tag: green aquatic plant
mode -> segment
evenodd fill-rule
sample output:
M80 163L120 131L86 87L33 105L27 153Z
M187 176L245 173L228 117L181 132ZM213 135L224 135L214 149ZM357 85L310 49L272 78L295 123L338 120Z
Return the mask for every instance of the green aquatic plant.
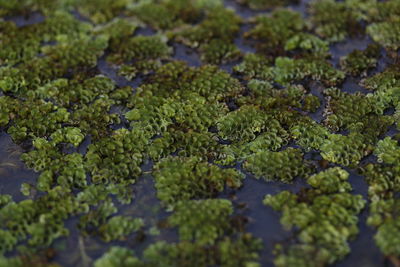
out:
M110 47L112 53L108 56L108 60L114 63L128 62L133 60L137 63L142 61L166 59L171 54L172 50L167 44L167 39L163 36L136 36L128 39L121 43L117 43Z
M220 136L224 139L234 141L238 141L247 142L254 139L257 134L268 128L269 120L271 120L266 113L261 110L255 106L242 106L241 108L235 111L229 113L218 121L217 124Z
M272 79L272 72L271 74L272 69L273 61L260 54L247 53L244 57L242 62L234 67L233 70L238 73L244 76L245 79L248 80L253 79L268 80Z
M282 212L281 222L286 229L289 230L295 227L299 230L296 232L295 241L287 246L280 244L276 246L274 263L278 266L322 266L333 263L341 259L351 251L348 242L358 234L357 222L358 220L357 216L366 204L361 195L353 195L348 192L352 189L350 185L347 181L349 174L338 166L309 177L306 181L314 188L305 190L296 194L287 191L283 191L275 195L266 195L263 202L266 205L270 206L275 210Z
M349 177L349 173L339 167L334 167L326 170L317 174L309 176L306 183L310 184L313 188L316 188L322 192L327 193L333 193L338 192L340 193L345 192L349 192L353 189L348 181Z
M316 36L311 34L305 33L300 33L295 35L291 38L285 43L285 50L290 51L297 50L304 51L305 53L324 58L329 56L329 43L326 41L322 40Z
M110 111L113 101L106 97L97 99L89 105L83 105L72 114L71 119L73 125L80 128L83 132L92 136L96 139L106 136L111 133L110 125L119 123L120 119L119 115L115 113L110 113Z
M145 134L138 129L130 131L126 129L115 130L112 136L104 138L93 144L89 145L87 154L86 155L86 167L89 172L90 171L93 183L107 183L111 182L116 183L130 184L135 182L135 179L141 172L140 166L143 160L143 152L148 141L145 136Z
M355 133L347 136L338 134L329 134L327 139L323 143L320 148L321 152L321 156L325 159L333 163L337 163L341 164L345 166L353 166L356 164L358 164L361 159L370 153L369 147L363 140L362 135Z
M347 36L353 36L361 32L361 21L357 13L352 9L350 5L345 2L343 3L338 3L333 0L324 0L320 1L312 1L310 8L311 17L310 18L310 23L315 32L322 38L330 42L336 42L344 40Z
M393 257L400 257L400 251L398 248L397 243L400 237L400 226L398 223L398 207L399 199L388 199L384 200L374 201L371 205L370 212L371 214L367 221L369 225L377 228L377 232L374 237L377 245L380 249L385 255L389 255Z
M375 42L379 43L381 45L390 49L397 50L400 46L400 40L398 36L399 36L400 30L400 25L398 21L391 22L387 21L383 22L370 24L367 28L367 32Z
M20 0L0 0L0 142L10 136L19 153L0 152L5 159L1 166L2 182L0 198L0 266L58 266L58 263L103 266L259 266L266 264L260 248L269 246L270 239L262 241L248 232L254 225L246 225L252 206L246 207L246 190L240 192L245 175L250 173L272 185L303 179L308 185L266 196L263 203L282 213L281 221L285 229L293 231L289 242L280 241L274 249L276 266L324 266L336 263L350 252L349 242L358 235L358 217L366 202L361 196L352 192L353 173L361 174L368 184L369 211L367 224L376 231L374 240L385 256L394 263L399 261L398 195L400 190L399 146L400 104L400 79L398 63L400 5L398 0L320 0L301 5L295 0L235 0L239 5L226 4L221 0ZM369 45L363 50L353 49L360 41ZM27 177L30 170L38 174ZM64 263L64 256L73 255Z
M378 59L380 55L380 47L374 44L369 46L364 50L355 50L346 56L342 57L340 63L342 68L345 72L355 76L361 75L362 76L366 76L368 70L375 67L377 63Z
M220 7L214 7L206 12L206 17L201 23L194 26L184 27L172 35L177 41L194 48L197 48L200 53L200 57L203 62L216 64L220 64L227 61L231 61L239 57L241 53L234 43L234 37L238 34L242 20L242 19L231 10Z
M226 185L232 188L237 188L241 186L241 181L244 177L244 175L233 169L222 169L216 166L202 161L197 157L188 158L176 157L168 157L161 161L156 165L154 174L155 178L155 186L157 190L157 196L165 205L174 206L181 201L196 198L203 198L215 196L215 194L222 191Z
M285 0L283 1L277 0L235 0L239 3L244 5L248 5L251 9L255 9L255 10L272 8L276 7L285 6L291 4L297 4L298 2L298 0Z
M95 23L102 23L107 22L117 16L124 11L126 6L131 2L127 0L116 0L118 1L106 0L97 1L89 0L84 0L76 3L79 11L81 13Z
M140 266L142 265L140 260L134 256L134 255L133 251L123 247L119 247L113 246L100 258L94 263L94 267L121 267L136 266Z
M293 179L297 177L301 177L307 174L311 169L303 159L303 155L300 150L291 148L284 149L286 150L276 152L266 151L260 151L248 157L243 166L247 170L255 174L255 176L259 178L261 177L268 181L272 180L276 180L288 183L289 182L293 181Z
M112 80L102 75L100 75L84 80L76 80L70 81L67 79L58 79L45 84L39 87L35 92L38 98L41 98L45 100L51 100L61 106L68 107L72 105L85 104L89 104L94 100L101 95L105 95L109 93L115 89L115 85Z
M230 218L233 212L233 208L231 203L229 200L219 199L208 199L204 200L194 200L178 203L173 214L168 219L168 223L172 226L178 226L180 239L182 241L196 241L197 244L201 245L212 244L226 232L231 231Z
M252 21L255 25L250 31L246 32L244 36L247 38L259 41L256 46L260 52L265 52L272 55L281 54L284 47L289 40L305 28L305 22L299 13L286 9L277 9L270 16L262 15L253 18Z
M273 69L275 81L283 85L287 85L308 78L317 81L321 82L328 85L333 85L338 84L344 80L345 74L335 68L324 60L316 58L293 59L285 57L278 57L275 61L275 68Z
M309 121L300 122L296 124L290 129L290 133L299 145L307 151L314 149L318 150L324 144L329 134L329 130L314 121L308 120Z
M19 246L19 250L39 248L48 246L56 239L62 236L66 236L70 233L64 226L64 219L83 212L87 209L86 205L80 203L73 197L69 191L60 187L56 187L50 191L47 195L41 197L35 200L29 199L17 203L10 202L0 210L0 218L4 224L4 229L2 235L2 239L6 239L1 244L7 244L2 252L9 251L15 247L20 242L26 243Z
M48 135L61 128L63 123L69 122L70 114L66 108L60 107L46 101L38 99L28 99L24 101L9 102L10 106L5 108L8 110L8 116L13 118L13 125L8 128L8 132L15 141L18 142L28 138L42 137Z
M258 253L260 250L262 245L260 240L256 239L250 234L243 234L235 238L231 238L227 237L211 247L200 246L195 243L184 242L176 243L167 243L164 241L159 241L149 246L144 253L144 261L150 265L160 266L160 262L166 265L172 266L175 265L184 265L188 263L194 263L200 266L208 266L217 264L224 267L243 266L259 266L258 262Z

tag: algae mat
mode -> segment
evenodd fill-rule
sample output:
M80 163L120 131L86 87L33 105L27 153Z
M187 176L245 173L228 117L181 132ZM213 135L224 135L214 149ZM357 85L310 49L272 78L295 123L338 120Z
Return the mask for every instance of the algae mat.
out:
M400 1L354 0L336 1L328 0L40 0L0 0L0 266L93 266L97 267L172 266L305 266L400 266L400 71L398 50L400 46Z

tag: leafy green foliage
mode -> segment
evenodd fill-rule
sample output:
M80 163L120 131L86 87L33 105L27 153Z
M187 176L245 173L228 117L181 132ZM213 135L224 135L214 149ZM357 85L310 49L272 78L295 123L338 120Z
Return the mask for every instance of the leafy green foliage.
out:
M265 80L272 79L271 73L272 61L260 54L247 53L244 57L242 62L234 67L234 71L243 75L245 79L249 80L250 79L258 79Z
M321 152L321 156L325 159L331 162L341 164L345 166L353 165L358 164L361 159L369 153L368 147L363 141L362 137L358 134L351 134L347 136L338 134L330 134L327 140L322 144L320 148Z
M225 238L213 246L203 247L205 246L200 246L195 243L182 242L169 244L163 241L156 242L147 248L144 253L144 258L150 265L159 266L163 264L170 266L181 266L186 264L195 262L199 266L208 266L218 264L225 267L242 266L259 266L257 262L258 258L257 254L261 247L260 240L256 239L250 234L239 235L239 238Z
M245 34L245 37L260 41L257 45L259 50L271 54L279 53L283 50L285 45L291 38L304 29L305 23L300 14L296 12L287 9L275 10L270 16L261 15L254 18L252 22L255 23L255 27Z
M304 121L306 122L301 122L295 125L290 129L290 133L299 145L307 151L309 151L312 149L320 149L320 148L327 138L329 134L329 130L324 127L313 121Z
M121 183L133 183L136 177L141 173L140 164L142 163L143 153L146 145L148 141L143 133L139 130L134 130L130 131L126 129L121 129L114 132L112 136L100 140L96 143L89 146L86 156L86 167L90 172L94 183L106 183L110 182Z
M357 224L358 219L357 216L366 204L361 195L353 195L349 193L351 186L346 180L348 179L348 173L342 169L335 167L309 177L307 181L314 189L307 189L297 194L286 191L281 192L275 195L266 195L263 203L282 213L281 222L286 229L289 230L295 227L298 229L295 242L286 247L278 243L276 249L276 256L274 263L278 266L321 266L334 263L336 261L341 259L350 252L348 241L355 237L358 233Z
M358 17L356 12L352 10L351 6L346 3L338 3L333 0L325 0L319 1L313 1L310 8L311 16L310 20L316 33L323 38L331 42L343 41L346 37L357 34L361 29L360 21Z
M157 191L157 196L164 204L174 206L178 201L187 200L195 198L200 198L211 197L224 189L225 185L234 188L240 187L243 175L232 169L222 169L216 166L202 161L196 157L188 158L170 157L161 161L156 165L154 174L156 183L155 184Z
M222 138L234 141L241 141L245 142L251 140L255 138L257 134L268 128L269 120L269 116L254 106L242 106L241 108L235 111L229 113L224 117L223 117L217 122L219 133Z
M366 201L352 192L350 173L359 172L368 184L369 209L368 224L376 230L375 240L384 255L395 264L400 257L399 242L400 151L397 131L400 127L400 79L398 62L400 7L398 0L319 0L300 6L297 0L236 0L241 7L234 9L224 6L223 0L0 0L0 129L17 144L9 147L6 140L0 162L0 176L8 177L19 165L19 156L27 168L37 172L37 178L11 181L17 189L11 192L7 181L0 196L0 266L57 266L55 255L67 252L64 243L77 248L69 252L71 264L106 266L259 266L261 241L246 232L247 213L240 197L234 196L244 179L239 166L270 183L291 182L297 177L306 179L308 187L266 196L264 203L283 213L281 223L294 234L289 242L282 242L276 246L275 266L323 266L334 263L349 253L348 242L357 235L358 216ZM353 50L354 41L371 42L365 50ZM105 242L111 242L112 248L97 260L90 257L103 253ZM184 57L181 46L193 61L186 63L175 59ZM153 182L161 207L151 196ZM247 9L268 10L266 14L253 13ZM180 242L172 242L174 233L179 233ZM136 257L133 250L144 250ZM204 63L198 67L197 57ZM354 81L365 88L353 86Z
M121 267L136 266L140 266L140 261L134 255L133 251L130 250L126 248L120 247L116 247L114 246L100 258L94 263L94 267Z
M278 180L284 182L290 182L296 177L300 177L306 175L310 171L310 167L302 160L303 154L299 150L291 148L286 149L278 152L262 151L256 153L248 157L247 161L244 164L244 168L249 171L255 174L256 177L263 177L266 181L273 180Z
M339 167L335 167L311 176L306 180L312 187L317 188L322 192L331 193L339 192L340 193L344 192L348 192L352 190L351 184L347 181L349 177L349 173Z
M228 200L220 199L208 199L206 200L193 200L185 202L181 202L176 206L174 214L169 217L168 222L173 226L179 226L180 241L195 241L200 245L212 244L227 231L231 231L230 216L233 212L232 204Z
M120 63L129 61L133 60L138 62L151 60L162 59L168 58L172 51L172 50L166 43L166 38L162 36L137 36L130 38L121 43L115 43L117 44L110 47L112 52L107 59L114 63Z
M208 63L218 64L236 59L241 54L239 49L233 43L235 37L239 31L242 21L240 17L236 15L234 11L221 7L215 7L208 10L204 19L199 24L192 26L184 27L176 33L171 34L178 41L188 46L199 49L202 61Z
M377 58L379 57L380 53L380 47L376 45L370 45L363 51L359 50L355 50L346 56L341 58L341 66L344 71L354 76L361 75L366 76L368 70L376 66L377 62Z
M284 57L277 57L275 63L275 67L273 71L275 75L275 81L283 85L285 85L308 78L313 80L320 81L328 85L334 85L340 83L345 77L344 73L332 67L330 64L323 60L310 58L298 59L292 59Z
M276 7L283 6L291 4L295 4L298 3L298 0L285 0L283 1L277 0L235 0L241 4L248 5L251 9L255 9L255 10L271 8Z

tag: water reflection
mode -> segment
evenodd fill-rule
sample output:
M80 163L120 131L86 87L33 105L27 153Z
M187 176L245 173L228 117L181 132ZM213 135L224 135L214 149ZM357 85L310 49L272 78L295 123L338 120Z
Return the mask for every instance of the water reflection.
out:
M22 200L26 198L20 191L20 187L22 183L26 183L35 184L38 174L32 171L27 169L24 164L20 159L20 155L24 152L18 145L14 144L10 136L0 131L0 194L8 194L13 196L13 200L18 201Z

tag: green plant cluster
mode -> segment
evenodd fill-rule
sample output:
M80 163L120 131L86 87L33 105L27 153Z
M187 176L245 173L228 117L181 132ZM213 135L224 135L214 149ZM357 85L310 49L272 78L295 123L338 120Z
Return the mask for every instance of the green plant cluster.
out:
M69 253L62 242L71 241L83 263L97 267L114 266L242 266L259 267L264 242L249 232L247 213L240 208L246 206L234 196L246 183L244 179L262 178L262 183L283 185L302 178L308 184L302 188L266 196L263 203L282 213L281 224L293 233L291 241L277 240L274 262L277 266L326 266L343 259L350 251L349 242L358 236L358 215L367 203L360 195L352 193L353 171L361 174L368 184L368 225L376 230L375 240L382 253L395 263L400 259L399 193L400 189L400 148L398 131L400 127L400 70L398 65L400 42L400 2L396 0L315 0L306 5L306 15L294 10L301 0L237 0L237 10L225 6L223 0L0 0L0 138L7 134L24 150L20 158L27 168L37 172L37 178L17 182L20 195L0 194L0 266L58 266L57 253ZM151 183L164 218L148 218L145 212L151 212L158 207L141 208L134 196L148 194L138 182ZM335 67L334 49L337 42L344 47L354 39L365 40L368 46L346 52ZM202 64L178 60L180 47L198 55ZM242 16L238 10L247 8L251 17ZM168 239L170 232L178 234L179 239ZM353 82L366 89L350 88ZM241 51L244 46L252 48L251 52Z
M225 185L234 188L240 187L244 175L233 169L222 169L216 166L203 161L197 157L185 158L169 157L160 161L155 167L154 178L155 176L155 186L157 190L157 196L162 202L173 206L177 203L195 198L204 198L211 197L224 190Z
M242 233L242 230L235 223L235 217L233 216L233 207L231 201L224 199L208 199L204 200L199 200L181 201L176 207L176 211L168 219L169 227L178 226L180 239L179 243L167 243L164 241L159 241L151 245L144 250L142 259L137 258L133 251L123 247L113 247L99 259L95 263L95 267L112 266L136 266L140 267L173 266L211 266L215 265L228 267L241 266L260 266L257 261L259 252L262 246L261 241L255 238L248 233Z
M263 9L267 9L276 7L285 6L291 4L296 4L300 1L296 0L283 0L285 1L276 0L235 0L240 4L249 6L252 9L258 10Z
M400 147L397 140L387 137L378 142L373 154L378 158L376 163L371 163L367 164L362 167L362 173L364 174L369 185L369 195L371 200L370 213L367 222L370 226L375 227L377 231L374 237L377 245L384 254L395 259L400 256L400 251L397 245L400 235L400 226L398 223L399 218L398 213L398 206L399 200L397 196L400 189L400 183L399 179L400 169L399 161L400 153Z
M343 70L347 73L351 75L356 76L360 75L362 76L366 76L369 69L376 67L380 54L380 46L375 44L371 44L364 50L355 50L346 56L342 57L340 63Z
M310 171L310 167L302 159L303 155L300 150L291 148L286 149L281 151L276 152L266 151L260 151L250 156L244 164L244 168L249 171L255 174L256 177L262 177L266 180L279 180L283 182L290 182L296 177L303 177Z
M275 252L276 256L274 262L276 266L323 266L334 262L344 257L350 252L349 241L355 237L358 233L357 222L359 221L357 216L366 204L361 195L354 195L349 192L353 189L348 181L349 174L344 170L339 167L334 167L318 173L307 178L307 181L313 188L303 190L296 194L288 191L283 191L275 195L265 195L264 204L270 206L275 210L282 212L281 222L287 230L297 228L295 241L289 245L277 244Z

